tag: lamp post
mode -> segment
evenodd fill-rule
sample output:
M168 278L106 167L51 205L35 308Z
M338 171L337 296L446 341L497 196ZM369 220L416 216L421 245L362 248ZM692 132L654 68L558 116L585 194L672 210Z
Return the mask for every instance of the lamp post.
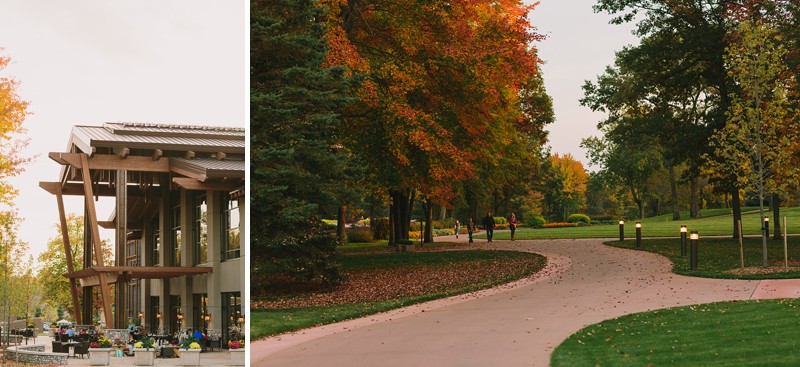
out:
M767 239L768 237L769 239L769 218L768 216L764 216L763 220L763 224Z
M624 220L620 220L619 223L619 239L620 241L624 241Z
M636 247L639 248L641 247L641 224L640 222L636 222L635 226L636 228Z
M691 245L690 260L690 269L693 271L697 270L698 266L698 251L699 233L696 231L692 231L690 234Z
M182 326L183 314L179 312L177 315L178 324L178 328L181 329Z
M207 329L210 321L211 317L209 314L205 314L203 318L204 320L204 328Z
M681 225L680 229L681 245L681 257L686 257L687 253L687 226L685 225Z

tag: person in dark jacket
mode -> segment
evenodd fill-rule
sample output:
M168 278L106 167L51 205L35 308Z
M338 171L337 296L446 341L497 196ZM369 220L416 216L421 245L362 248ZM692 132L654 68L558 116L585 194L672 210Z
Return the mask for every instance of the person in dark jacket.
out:
M491 212L487 212L486 216L483 221L484 229L485 227L488 242L492 242L493 231L495 227L495 221L493 217L491 216Z

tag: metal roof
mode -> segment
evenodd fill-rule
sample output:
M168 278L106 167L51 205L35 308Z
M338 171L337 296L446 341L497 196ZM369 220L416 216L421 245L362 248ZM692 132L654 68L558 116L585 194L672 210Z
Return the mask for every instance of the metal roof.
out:
M170 164L173 171L176 169L184 169L196 173L205 179L222 178L244 178L245 174L245 162L242 160L222 160L202 158L198 159L170 158Z
M245 153L245 128L202 126L149 124L135 123L106 123L102 126L75 126L72 131L71 143L86 153L93 153L94 148L105 147L139 149L155 149L179 151L201 151L210 152Z

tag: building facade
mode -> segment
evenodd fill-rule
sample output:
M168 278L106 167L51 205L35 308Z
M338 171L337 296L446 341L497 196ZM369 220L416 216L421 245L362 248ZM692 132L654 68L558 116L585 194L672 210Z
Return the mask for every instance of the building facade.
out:
M40 183L41 187L56 196L63 228L66 228L62 195L81 195L85 197L85 238L81 244L71 244L64 233L65 255L70 264L70 246L84 246L83 269L70 269L65 276L70 279L74 313L80 323L89 323L96 312L86 300L99 295L102 301L102 316L109 328L124 328L131 324L142 324L153 333L169 333L190 328L207 330L225 341L244 326L242 301L245 290L245 173L245 130L241 128L131 123L106 123L101 126L74 126L66 152L53 152L48 155L63 167L58 181ZM99 233L99 227L114 229L114 263L104 263ZM113 197L116 203L113 215L105 221L98 220L94 202L96 197Z

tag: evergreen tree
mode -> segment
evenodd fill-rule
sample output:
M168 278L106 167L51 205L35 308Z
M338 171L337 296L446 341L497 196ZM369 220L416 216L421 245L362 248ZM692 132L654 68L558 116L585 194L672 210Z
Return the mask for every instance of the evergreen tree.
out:
M319 214L335 212L342 200L341 185L349 153L339 144L338 132L341 120L336 111L349 101L349 79L341 68L324 66L327 48L322 21L324 10L315 0L251 0L251 218L251 252L254 268L258 273L290 275L294 279L336 282L339 276L335 262L336 239L324 231Z

